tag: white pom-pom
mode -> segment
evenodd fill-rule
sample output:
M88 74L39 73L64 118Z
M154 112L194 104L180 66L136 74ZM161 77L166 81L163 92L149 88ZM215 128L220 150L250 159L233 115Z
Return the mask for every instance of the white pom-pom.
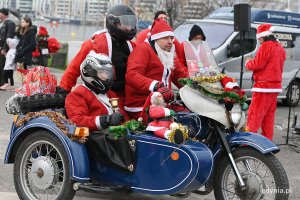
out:
M170 124L170 130L174 130L179 128L179 124L174 122Z
M275 27L271 26L269 30L269 31L274 32L275 31Z
M141 117L139 117L138 120L138 122L143 122L143 118Z

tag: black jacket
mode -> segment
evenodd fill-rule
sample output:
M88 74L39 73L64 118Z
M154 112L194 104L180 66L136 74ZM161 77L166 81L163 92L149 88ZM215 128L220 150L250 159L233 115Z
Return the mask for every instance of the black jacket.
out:
M8 49L9 49L7 44L6 41L7 38L13 38L15 35L15 24L10 20L5 20L3 24L0 29L0 50L4 49L7 53Z
M17 62L24 63L28 65L31 65L32 63L32 53L35 49L36 47L35 34L34 30L30 28L24 35L20 35L20 39L19 43L17 47L16 60Z

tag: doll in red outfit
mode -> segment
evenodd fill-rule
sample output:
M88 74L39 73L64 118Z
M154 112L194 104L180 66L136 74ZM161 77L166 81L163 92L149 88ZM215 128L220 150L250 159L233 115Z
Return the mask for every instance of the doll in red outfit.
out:
M98 54L93 51L91 51L81 65L80 68L81 77L84 83L71 92L66 98L65 105L67 114L70 120L78 126L88 127L91 132L105 129L109 126L113 126L118 125L123 121L122 110L120 110L120 113L115 111L110 103L110 98L116 98L117 96L115 93L109 90L113 82L114 76L114 70L110 59L107 55L103 54Z
M165 103L163 97L163 95L159 92L153 92L147 99L144 108L146 108L149 103L149 101L151 101L151 105L149 108L149 117L154 120L153 121L149 123L146 129L148 131L153 131L154 135L155 135L161 138L165 138L175 142L175 143L179 144L183 143L185 139L186 139L184 134L179 128L179 124L175 123L174 122L174 118L175 112L172 110L165 107ZM138 119L140 120L138 121L142 121L145 116L144 116ZM174 139L170 139L171 136ZM174 133L171 132L173 131Z

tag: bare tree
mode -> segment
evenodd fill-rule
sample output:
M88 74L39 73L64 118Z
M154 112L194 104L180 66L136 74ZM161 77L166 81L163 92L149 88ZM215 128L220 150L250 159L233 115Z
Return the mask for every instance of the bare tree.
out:
M181 2L182 1L174 0L166 0L165 2L165 6L169 21L170 26L173 27L174 23L177 19L179 16L179 12L181 5L180 6Z

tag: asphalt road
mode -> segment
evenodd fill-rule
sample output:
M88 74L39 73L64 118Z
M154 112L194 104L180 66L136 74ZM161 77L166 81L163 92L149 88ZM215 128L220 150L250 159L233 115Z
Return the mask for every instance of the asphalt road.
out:
M4 156L9 139L10 129L11 124L13 116L6 113L5 108L5 104L8 98L13 95L13 92L0 91L0 200L17 200L18 198L15 192L13 180L13 165L4 165L3 162ZM300 199L300 188L299 184L300 180L300 154L297 153L288 146L284 145L280 146L281 150L276 156L280 160L287 172L289 179L291 191L290 195L290 199L295 200ZM135 200L139 199L148 200L154 200L160 199L165 200L178 199L170 196L160 196L142 195L136 194L127 196L118 194L102 195L96 195L91 193L81 192L77 192L75 199L112 199L130 199ZM285 107L280 103L278 103L278 107L276 115L275 130L274 142L277 144L285 143L285 138L287 130L288 111L289 109ZM214 198L213 194L205 196L200 196L193 194L186 200L194 200L198 199L213 200ZM289 140L289 144L295 144L299 146L297 149L300 151L300 136L296 134L290 134L294 140ZM300 105L291 111L293 117L295 111L300 113ZM299 124L300 122L300 116L299 118Z

